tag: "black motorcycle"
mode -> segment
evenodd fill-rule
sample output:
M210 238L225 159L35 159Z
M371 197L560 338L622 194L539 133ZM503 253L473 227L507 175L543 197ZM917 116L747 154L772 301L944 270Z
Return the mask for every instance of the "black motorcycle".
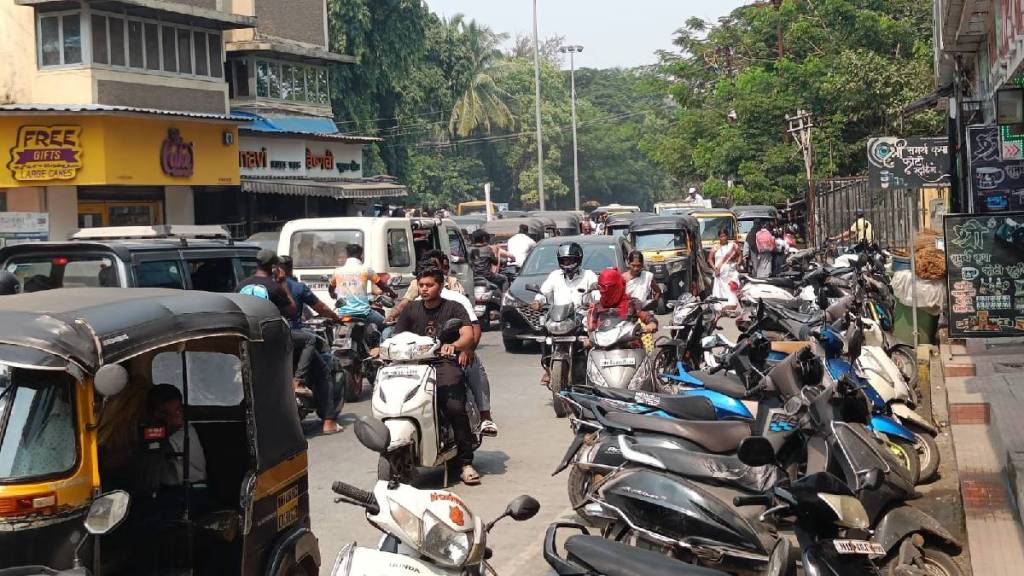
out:
M322 358L327 380L331 385L331 401L335 403L338 413L342 410L346 401L346 396L344 386L344 370L339 366L332 353L336 336L334 324L331 320L326 318L317 317L309 319L305 323L306 328L316 336L316 352ZM301 393L297 391L295 395L298 414L300 421L304 420L307 416L317 410L317 402L314 396L308 393ZM300 352L296 349L296 363Z
M335 385L341 387L346 401L353 402L358 401L362 395L364 379L374 383L380 364L371 354L372 350L380 345L381 335L375 325L362 319L349 316L342 316L342 323L334 328L330 355ZM383 316L385 309L394 307L393 297L386 295L372 295L370 299L370 307ZM344 307L344 301L339 299L336 303L336 308Z

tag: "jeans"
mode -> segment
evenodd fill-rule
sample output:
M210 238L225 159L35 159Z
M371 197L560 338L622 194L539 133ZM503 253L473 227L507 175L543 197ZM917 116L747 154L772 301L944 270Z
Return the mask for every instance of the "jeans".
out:
M378 331L383 331L385 327L385 317L380 313L373 309L369 309L368 311L362 314L348 314L354 317L364 320L376 326Z
M452 426L458 451L455 462L460 467L471 464L473 460L473 436L468 415L466 410L467 390L463 380L463 370L457 363L447 362L437 364L436 371L437 384L435 395L435 400L440 410Z
M466 366L464 370L468 385L473 395L478 411L483 412L489 412L491 408L490 405L490 391L489 380L485 370L478 356L474 355L474 359L472 363Z
M334 397L334 391L329 378L329 369L323 357L316 349L317 337L312 333L305 330L293 330L292 335L293 346L300 354L295 374L295 378L312 390L317 407L317 414L323 420L336 420L338 416L337 403L339 399Z

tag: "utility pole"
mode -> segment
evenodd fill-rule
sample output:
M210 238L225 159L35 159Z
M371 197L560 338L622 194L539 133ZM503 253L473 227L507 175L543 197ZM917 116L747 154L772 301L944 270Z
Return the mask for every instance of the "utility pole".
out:
M574 57L575 53L582 53L583 46L578 45L562 46L558 49L562 53L568 53L570 57L571 83L572 132L573 134L573 153L575 210L579 212L581 203L579 181L578 155L577 132L577 126L575 76Z
M538 187L539 209L545 211L544 181L543 168L544 157L543 150L542 120L541 107L541 94L540 53L539 42L537 0L533 0L533 28L535 75L536 123L538 159Z
M816 198L813 175L813 162L812 133L813 123L811 114L803 110L798 110L795 116L786 115L788 126L787 132L796 139L803 153L807 180L807 186L806 200L808 227L808 244L815 245L816 235L815 206Z

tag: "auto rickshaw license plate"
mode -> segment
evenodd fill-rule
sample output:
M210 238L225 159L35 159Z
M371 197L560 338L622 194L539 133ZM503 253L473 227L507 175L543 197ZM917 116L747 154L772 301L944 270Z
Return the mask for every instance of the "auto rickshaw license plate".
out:
M622 358L607 358L601 359L600 364L601 368L608 367L635 366L637 360L633 357L624 357Z
M872 555L884 556L886 553L884 549L881 545L874 542L855 540L834 540L834 545L838 553L843 554L849 554Z

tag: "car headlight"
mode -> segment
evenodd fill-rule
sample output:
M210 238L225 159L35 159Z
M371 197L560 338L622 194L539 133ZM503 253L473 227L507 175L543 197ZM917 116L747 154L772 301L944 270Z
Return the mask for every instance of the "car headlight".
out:
M502 306L512 306L514 307L519 305L519 300L509 292L507 292L503 295L502 302Z
M469 557L471 546L471 533L457 532L446 525L435 516L428 512L423 519L423 528L424 532L422 550L424 554L444 565L452 567L461 567Z
M564 335L574 330L576 323L575 318L570 318L560 321L549 321L545 323L545 328L548 333L552 335Z

